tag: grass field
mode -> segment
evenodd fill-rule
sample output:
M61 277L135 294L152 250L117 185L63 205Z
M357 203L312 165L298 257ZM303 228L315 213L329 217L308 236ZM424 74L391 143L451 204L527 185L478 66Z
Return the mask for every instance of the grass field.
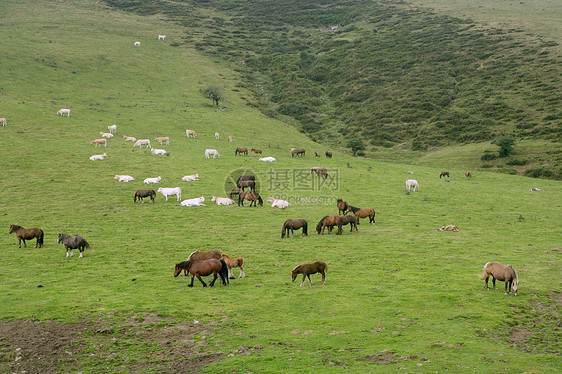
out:
M169 363L181 359L186 370L213 372L386 372L402 368L407 372L553 372L561 370L560 323L562 199L561 183L476 170L471 181L453 161L435 159L416 166L348 157L335 148L333 159L312 157L314 151L321 153L327 148L308 139L288 125L266 118L246 104L235 73L185 46L171 46L184 31L155 17L136 17L105 9L93 1L17 1L0 3L0 117L6 117L9 125L1 128L0 209L0 326L19 320L39 321L39 328L54 321L68 326L102 322L115 330L89 330L57 345L61 354L48 365L25 350L20 358L13 343L17 330L0 337L1 372L183 372ZM172 276L174 264L186 259L192 251L217 249L246 259L246 278L233 280L228 287L187 288L187 278ZM259 178L262 197L281 196L294 202L290 208L215 206L210 197L224 196L231 173L238 170L253 171ZM323 216L336 214L335 198L377 211L375 226L362 222L357 233L316 235L313 228ZM512 264L520 276L519 296L504 296L501 291L484 291L478 276L488 260ZM160 187L182 187L182 199L205 196L206 207L185 208L158 195L155 203L133 204L132 197L136 189L149 188L141 180L162 175ZM323 287L317 274L311 286L290 282L290 272L297 264L318 260L328 262L327 284ZM18 248L16 237L7 233L10 223L45 230L45 248ZM96 252L86 251L83 259L68 258L56 240L58 232L85 236ZM169 156L155 156L119 138L123 134L140 138L170 137ZM307 218L310 236L280 239L281 226L287 218ZM198 92L210 84L221 85L227 94L227 102L217 109ZM276 164L261 163L253 156L233 156L236 146L263 149L264 155L278 158ZM161 333L199 324L204 326L187 339L159 340ZM115 123L118 135L102 150L88 143ZM333 177L328 185L319 186L309 173L311 166L326 166ZM404 181L412 176L420 182L421 192L405 194ZM289 158L290 147L306 147L306 158ZM216 148L222 157L207 161L202 154L206 148ZM136 181L122 184L113 179L115 174L131 174ZM460 232L437 232L437 226L456 224ZM444 164L452 174L450 183L438 178ZM181 182L181 176L199 173L199 182ZM71 108L70 118L54 115L59 108ZM89 156L107 152L106 160L91 162ZM198 139L186 139L187 127L199 133ZM159 33L169 35L165 42L156 40ZM225 139L233 133L233 144Z

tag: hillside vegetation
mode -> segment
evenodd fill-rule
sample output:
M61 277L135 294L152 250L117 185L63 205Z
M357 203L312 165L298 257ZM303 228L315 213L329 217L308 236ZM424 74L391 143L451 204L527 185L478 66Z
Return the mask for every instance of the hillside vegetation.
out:
M443 163L426 159L423 165L401 164L354 157L310 139L295 127L262 114L250 101L243 71L186 43L186 30L153 8L146 16L121 11L96 0L0 1L0 117L7 117L7 126L0 126L1 167L0 174L0 372L19 373L231 373L498 372L559 372L562 348L560 326L562 203L560 182L474 170L470 181L454 160L462 155L446 154L451 180L439 179ZM229 286L187 288L188 278L173 276L174 265L194 251L215 249L246 259L246 278L231 280ZM217 206L210 198L227 196L236 173L255 173L262 198L277 197L291 201L290 208ZM376 210L375 226L363 219L357 231L316 235L314 228L323 216L336 214L338 197L355 206ZM484 281L477 279L488 260L513 265L519 276L519 295L503 296L503 283L498 282L499 291L483 291ZM204 196L206 206L188 208L157 193L156 202L133 203L136 189L182 187L182 200ZM317 259L329 264L325 287L317 274L312 276L313 285L290 281L291 268ZM84 236L95 250L66 258L64 247L56 242L58 233ZM44 247L34 249L35 239L20 249L15 235L7 232L11 224L43 229ZM308 236L280 237L282 224L291 217L308 219ZM132 146L121 135L150 139L155 147L167 149L169 156L158 156ZM236 146L263 149L263 155L278 158L276 163L259 162L255 156L234 156ZM199 92L212 85L223 88L226 100L215 106ZM109 139L107 149L89 144L111 125L117 125L117 137ZM310 171L313 166L326 167L331 178L320 182ZM404 180L417 178L421 191L406 195ZM205 3L175 1L179 18L185 5L200 6ZM307 156L291 158L291 147L305 147ZM463 155L483 152L479 145L466 144ZM218 149L220 159L204 159L206 148ZM437 226L458 225L460 232L438 232ZM113 179L117 173L135 177L127 184ZM161 146L152 139L169 135L171 144ZM162 176L160 184L144 185L143 179ZM151 1L129 1L132 6L162 5ZM181 177L198 173L200 181L184 182ZM70 108L70 118L55 115L60 108ZM103 161L89 161L90 155L108 153ZM332 159L312 155L332 149ZM186 138L186 129L197 131L198 139ZM211 18L220 16L210 8L200 8Z
M562 94L560 60L557 41L528 33L518 27L490 27L470 19L441 14L427 9L407 6L402 2L346 1L342 2L289 0L279 1L242 2L225 0L183 2L175 1L136 2L116 0L105 0L113 6L143 14L161 14L187 27L185 42L212 56L229 61L244 77L243 85L253 90L253 103L271 117L297 120L295 124L314 140L346 146L348 139L362 138L369 146L368 151L392 147L422 151L450 145L492 141L505 134L521 139L556 141L556 155L529 160L527 168L543 166L550 170L548 177L560 178L562 162L559 141L562 137Z

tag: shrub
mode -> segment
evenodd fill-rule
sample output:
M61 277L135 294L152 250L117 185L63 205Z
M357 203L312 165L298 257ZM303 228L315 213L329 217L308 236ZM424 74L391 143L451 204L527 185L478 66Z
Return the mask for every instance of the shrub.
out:
M525 172L525 176L526 176L534 178L554 178L555 174L553 171L545 167L538 167L534 168L528 169Z
M485 153L481 156L481 160L484 161L489 161L495 159L497 157L495 153Z

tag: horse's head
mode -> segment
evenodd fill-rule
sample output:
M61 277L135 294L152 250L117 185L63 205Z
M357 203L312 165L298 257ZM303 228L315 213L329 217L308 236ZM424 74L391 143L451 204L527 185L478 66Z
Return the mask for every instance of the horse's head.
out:
M285 238L284 237L286 233L286 227L284 223L281 231L281 238Z
M57 240L57 244L58 244L64 239L63 235L65 234L59 233L58 236Z
M258 194L257 200L258 198L258 202L260 206L263 206L263 200Z
M16 231L17 229L17 225L10 225L9 233L11 234L12 233Z
M294 270L293 269L291 276L292 282L294 282L296 278L298 273Z

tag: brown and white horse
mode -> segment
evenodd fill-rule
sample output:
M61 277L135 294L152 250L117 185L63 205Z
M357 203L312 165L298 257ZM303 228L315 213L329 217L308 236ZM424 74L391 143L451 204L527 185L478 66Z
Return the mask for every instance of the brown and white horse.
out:
M490 276L492 276L493 282L493 289L497 290L495 283L496 279L500 281L505 281L505 287L504 294L507 295L511 292L511 288L513 288L514 296L517 296L518 286L518 277L516 272L511 265L506 266L501 264L497 262L489 262L484 265L483 273L478 277L482 280L486 279L485 280L485 289L489 289L488 284L488 280Z

